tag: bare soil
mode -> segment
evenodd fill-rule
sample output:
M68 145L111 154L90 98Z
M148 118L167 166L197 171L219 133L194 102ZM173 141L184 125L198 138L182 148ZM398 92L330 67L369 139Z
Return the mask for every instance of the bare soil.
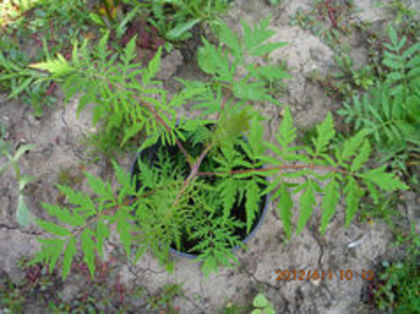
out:
M159 266L156 259L149 255L143 256L137 264L131 266L121 258L118 276L126 287L145 286L152 293L158 293L167 284L182 284L184 296L175 299L174 303L180 309L180 313L221 313L226 303L249 304L257 292L262 291L273 302L278 313L368 313L366 306L362 304L363 292L368 282L362 278L362 270L372 270L387 252L392 237L388 226L377 221L371 224L354 222L349 228L344 228L344 206L340 205L324 237L319 234L320 209L316 208L314 216L300 236L294 236L288 242L284 237L283 227L275 209L276 204L270 203L269 213L255 237L248 244L248 250L237 252L241 265L235 269L224 269L204 280L198 264L175 256L175 271L171 274ZM62 103L44 114L40 120L31 117L29 108L9 100L3 95L0 99L0 123L7 126L7 139L17 146L21 143L31 143L37 147L20 160L22 173L33 176L36 180L27 187L26 198L30 211L35 216L44 217L41 202L57 202L58 193L54 186L63 171L69 172L75 187L86 189L81 173L83 169L101 176L108 176L105 161L95 161L87 152L82 140L84 135L96 131L90 124L91 119L87 108L77 119L76 112L77 97L66 104ZM333 51L318 38L297 26L289 26L290 16L300 7L307 8L308 4L303 0L285 1L280 6L270 6L263 0L237 0L226 19L233 29L240 31L240 18L254 24L269 13L273 15L271 27L277 33L272 40L289 42L289 45L270 55L270 62L286 62L293 79L287 81L287 92L278 96L282 102L290 106L297 125L303 127L309 127L325 118L328 111L337 109L341 105L327 96L324 90L309 79L311 71L317 70L323 73L334 68ZM38 248L35 238L43 232L33 225L27 228L19 227L15 220L17 188L13 173L11 169L2 176L0 183L0 274L6 274L17 283L24 275L17 266L17 258L34 254ZM193 60L187 60L177 51L165 57L161 77L165 79L165 86L174 87L173 76L196 77L198 72ZM316 280L277 280L277 269L284 270L332 272L332 279ZM281 108L266 103L260 109L267 115L265 140L272 140L281 117ZM361 10L358 16L367 21L376 21L384 18L384 12L373 6L373 1L355 1ZM76 281L71 276L63 285L63 292L65 296L83 288L83 281ZM359 65L366 62L365 48L349 38ZM419 204L414 196L407 206L410 220L419 218L412 212ZM120 158L120 164L128 170L135 152ZM341 273L351 271L351 278L340 278ZM294 209L296 222L300 208L296 205ZM108 252L115 249L109 245Z

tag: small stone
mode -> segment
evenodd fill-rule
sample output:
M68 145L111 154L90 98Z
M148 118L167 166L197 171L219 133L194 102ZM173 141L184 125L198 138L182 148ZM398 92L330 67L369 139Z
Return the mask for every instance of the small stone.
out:
M34 117L32 115L28 115L27 118L28 123L33 126L38 126L40 125L40 121L38 120Z
M183 62L183 58L179 50L172 50L170 54L162 59L161 64L161 69L157 75L158 80L166 80L168 79L177 72L178 68Z

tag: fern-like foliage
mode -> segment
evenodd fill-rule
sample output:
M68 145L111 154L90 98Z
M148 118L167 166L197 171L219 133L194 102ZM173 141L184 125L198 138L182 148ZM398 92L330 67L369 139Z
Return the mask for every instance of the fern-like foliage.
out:
M199 90L190 90L186 93L179 93L171 99L167 99L167 92L160 87L161 82L154 79L160 68L161 49L160 48L146 68L140 63L133 62L136 57L136 37L133 37L121 53L111 53L108 47L109 33L106 33L92 50L87 40L79 47L78 42L74 45L71 60L67 60L59 54L56 59L31 65L31 68L49 72L48 76L61 83L65 95L68 99L77 93L81 93L77 110L79 114L89 104L94 105L92 112L92 124L96 126L100 121L104 133L114 132L117 128L123 135L120 141L120 146L124 146L132 138L142 132L155 135L148 139L148 143L155 142L160 135L164 135L164 139L174 144L175 133L166 131L175 129L176 119L176 113L175 108L179 106L192 94L200 92ZM163 118L168 128L164 128L162 124L156 119L157 114Z
M379 81L362 96L354 96L351 100L346 102L343 109L338 112L346 117L345 122L353 123L356 130L366 130L373 142L387 155L394 155L400 152L405 152L410 149L419 151L420 143L420 135L418 131L420 124L420 44L416 43L406 49L404 48L407 41L406 37L399 39L394 29L391 25L388 30L389 43L384 43L384 50L383 66L387 68L388 72L384 81Z
M290 146L297 135L289 109L285 109L283 121L279 124L279 130L276 135L277 145L266 142L265 145L276 154L276 157L259 156L263 160L272 164L270 172L280 174L268 186L264 193L272 192L272 198L278 201L278 214L282 218L288 237L292 234L292 227L293 205L290 193L301 192L299 204L300 208L300 213L296 228L298 234L302 231L318 204L315 199L315 195L320 194L325 195L321 203L322 214L320 230L324 233L326 228L335 212L339 200L343 194L347 205L346 212L346 227L350 224L357 210L361 197L369 190L373 198L378 195L378 188L387 191L408 188L392 174L385 172L385 167L372 170L367 170L363 167L368 160L371 152L371 148L365 130L348 139L340 146L335 148L334 156L326 153L330 148L331 141L335 134L331 113L326 118L317 128L317 135L313 140L313 146L297 147ZM287 181L288 178L299 177L303 175L307 176L308 180L301 184L297 184ZM289 162L295 162L299 165L289 166ZM250 151L253 143L247 143ZM295 170L293 172L287 171L289 169Z
M68 98L76 92L82 92L78 110L83 110L89 102L93 104L93 123L103 122L105 128L121 127L124 133L121 145L142 130L151 135L141 147L146 158L139 157L135 182L114 162L115 174L119 185L117 194L108 183L86 172L86 178L93 195L85 194L64 186L57 186L67 197L67 207L44 204L44 209L60 223L37 220L39 226L52 234L52 238L41 240L43 248L33 262L45 262L53 269L59 259L63 255L63 278L67 276L79 243L86 264L93 276L96 256L102 256L104 246L114 225L128 257L139 258L144 251L149 250L164 264L169 265L170 246L199 255L206 276L221 265L230 266L238 263L231 249L241 245L239 233L250 234L262 209L262 199L271 192L287 235L302 232L317 207L322 209L320 232L324 233L336 210L341 197L347 203L345 223L347 227L357 212L361 198L367 193L376 202L380 190L391 191L408 188L383 167L372 169L365 167L371 152L370 131L362 130L339 146L333 146L331 142L336 133L331 113L316 128L317 134L310 145L295 146L296 131L289 108L285 108L283 118L275 135L276 143L263 141L263 118L256 108L261 101L279 104L270 94L266 80L285 79L289 75L275 67L267 66L258 67L246 61L250 57L259 57L270 53L285 43L267 43L274 32L268 29L269 17L252 28L243 22L243 38L234 34L226 24L221 25L220 43L214 46L205 40L198 54L198 64L210 79L203 82L182 81L185 88L169 99L166 93L153 78L159 69L160 50L145 69L133 62L135 55L135 37L125 48L121 55L110 55L106 48L106 35L91 54L86 41L80 48L75 45L71 62L61 57L31 67L50 72L55 80L61 80ZM177 123L176 109L187 101L194 103L192 108L201 111L201 115L194 119L179 118ZM293 193L300 193L298 225L293 225ZM300 184L292 182L294 178L304 176L308 179ZM267 149L271 150L275 157L266 156ZM217 119L210 120L208 114L215 114ZM317 195L325 196L318 205ZM269 182L266 178L272 174L275 178Z

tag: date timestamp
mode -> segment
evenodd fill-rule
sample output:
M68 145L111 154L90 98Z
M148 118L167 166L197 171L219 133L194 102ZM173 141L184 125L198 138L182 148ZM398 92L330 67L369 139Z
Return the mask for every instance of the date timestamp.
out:
M345 270L339 270L335 271L329 270L288 270L278 269L274 271L277 275L276 280L280 281L282 280L286 281L291 280L301 280L299 281L308 280L331 280L336 279L344 281L345 280L349 281L359 277L359 273L349 269ZM363 280L371 281L375 279L375 271L371 270L362 269L360 275Z

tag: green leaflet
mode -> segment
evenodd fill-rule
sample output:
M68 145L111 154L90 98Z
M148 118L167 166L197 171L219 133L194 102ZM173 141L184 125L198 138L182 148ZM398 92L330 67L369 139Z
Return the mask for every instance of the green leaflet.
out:
M197 23L201 22L201 18L196 18L183 23L178 24L178 25L167 33L166 33L165 37L170 40L176 40L182 37L186 33L194 27Z
M49 213L49 215L53 216L57 218L63 223L68 224L72 226L79 226L83 225L84 221L79 215L75 214L72 215L67 208L61 208L58 206L45 203L42 203L43 208Z
M249 145L251 146L252 150L252 154L249 154L250 157L255 159L259 159L263 154L265 150L263 138L264 136L264 129L263 127L256 118L251 121L251 124L248 137L249 137Z
M369 192L369 195L375 205L379 203L380 193L376 188L373 183L372 183L368 181L364 181L365 184Z
M8 99L14 98L15 97L20 93L25 90L26 90L27 87L30 86L31 82L32 84L34 80L35 79L31 77L29 78L28 78L21 84L17 87L13 89L11 93L9 94Z
M350 224L358 208L360 199L364 194L365 193L358 185L356 181L356 180L351 177L347 177L348 182L344 189L344 192L346 196L345 201L346 199L346 206L347 204L346 210L345 225L347 228Z
M268 305L268 301L265 297L264 294L260 293L255 297L253 301L253 305L256 307L260 307L263 308L267 306Z
M390 39L393 46L398 46L398 38L397 34L395 30L392 26L391 23L388 28L388 35Z
M136 43L137 35L134 35L124 49L122 54L121 59L127 66L136 56L137 55L135 50L136 48Z
M363 142L363 139L364 141L366 135L366 131L362 130L352 137L346 140L343 145L342 149L338 151L338 155L336 152L337 157L340 161L344 161L348 160L351 156L354 156L357 152L357 150Z
M359 152L354 159L350 168L351 171L353 172L358 170L367 162L371 152L371 147L369 141L370 140L365 139L359 151Z
M81 248L84 255L83 256L84 261L88 267L89 271L93 279L94 276L95 268L95 245L92 239L92 231L87 228L82 232L81 237Z
M236 97L240 99L246 100L257 101L263 101L269 99L269 96L265 87L265 83L263 82L256 82L248 83L241 81L233 83L233 92L235 96Z
M118 183L124 189L128 189L127 194L132 193L134 193L134 187L131 183L131 179L130 174L123 169L118 164L115 160L111 160L114 169L114 173Z
M386 165L366 172L362 176L365 181L369 181L375 184L380 188L388 192L393 191L400 189L404 190L410 188L400 181L394 174L385 172L386 170Z
M334 125L331 113L329 111L327 115L327 116L323 122L316 127L317 133L317 137L314 143L316 151L316 155L325 151L329 142L330 142L333 137L334 137L335 133Z
M231 179L226 179L222 181L220 186L221 196L223 200L224 215L225 219L229 216L230 211L232 208L235 202L237 193L237 184L235 180Z
M158 72L159 72L161 65L161 61L162 47L159 47L158 51L156 53L152 59L149 63L147 69L144 73L142 79L143 86L146 86L150 84L153 77L155 77Z
M205 40L203 40L204 45L198 49L198 53L197 58L198 64L203 71L209 74L217 75L219 80L225 81L229 82L233 80L233 75L228 56L226 53L222 52L222 48L217 48L209 43Z
M273 198L279 197L277 208L276 208L279 215L283 222L284 226L285 232L288 238L290 238L292 233L292 224L293 212L292 214L293 202L290 193L285 184L286 183L282 183L276 192L273 196Z
M19 194L18 197L17 206L16 219L19 225L22 226L26 227L29 226L31 220L30 217L30 213L26 204L24 200L24 196L21 194Z
M64 186L57 184L57 188L64 194L67 196L69 202L75 205L79 205L79 209L78 207L77 210L78 213L82 211L85 212L85 215L89 216L94 214L97 213L96 206L92 199L87 195L86 195L79 191L76 191L71 188L67 186Z
M63 240L59 240L57 239L54 244L50 246L49 257L49 271L52 273L58 260L60 256L64 245L64 241Z
M156 184L157 180L156 176L156 172L152 169L140 159L137 160L138 170L139 168L138 178L142 183L143 186L149 188L154 188Z
M46 221L39 219L35 219L36 224L48 232L58 236L70 236L72 235L70 231L63 227L57 225L51 222Z
M42 62L29 65L29 67L42 70L47 71L54 75L58 77L66 75L75 70L61 54L57 54L57 59L48 61L46 62Z
M96 93L97 93L96 89L92 86L90 89L88 86L86 93L83 94L79 99L78 108L77 106L76 116L79 117L82 111L87 105L95 102L96 100Z
M298 220L296 233L299 235L307 223L313 211L313 207L316 203L315 198L314 191L315 193L315 184L312 180L308 180L303 184L304 190L303 194L301 196L299 201L300 205L300 215Z
M108 199L109 195L113 195L112 189L109 182L106 185L105 183L101 178L94 176L88 172L84 172L85 175L88 181L88 183L93 192L99 196L104 196Z
M62 274L62 278L64 281L67 277L70 271L72 264L73 258L77 251L76 244L76 238L71 238L67 244L66 248L64 252L63 259Z
M220 31L218 35L219 38L221 42L225 44L231 49L232 53L235 57L238 62L242 62L242 48L238 38L236 34L233 33L232 29L225 24L226 23L221 23L220 27Z
M259 196L260 196L259 192L259 188L256 182L254 181L250 181L247 186L246 193L246 218L247 228L247 232L248 234L251 230L252 225L255 219L256 213L259 209Z
M130 230L131 230L129 213L125 210L120 210L116 212L117 224L117 231L119 234L121 243L122 243L126 251L128 257L129 255L130 257L131 247L131 241L132 235L131 237Z
M275 135L278 142L283 148L284 149L288 146L295 140L296 136L296 129L293 125L293 119L291 115L290 108L286 107L283 112L283 119L279 126L278 131L279 132Z
M270 53L277 49L287 45L287 43L283 42L278 42L274 43L269 43L259 46L252 50L251 55L254 56L262 56Z
M96 239L96 248L99 255L100 256L103 258L104 257L103 253L103 249L104 241L110 236L110 232L106 224L101 220L99 220L97 224L95 237Z
M257 68L256 71L259 75L265 79L270 81L284 79L291 79L292 77L290 74L282 70L271 65L267 66L262 66Z
M275 32L268 29L269 24L272 16L268 16L259 23L255 25L253 29L247 24L243 21L242 22L244 33L243 39L245 46L246 52L253 56L261 56L270 53L275 50L287 44L282 42L277 42L264 44L269 38L273 36Z
M324 234L327 226L335 213L336 207L340 198L340 187L335 178L332 178L325 188L324 191L325 195L322 202L321 206L322 210L321 226L320 230L322 234Z

